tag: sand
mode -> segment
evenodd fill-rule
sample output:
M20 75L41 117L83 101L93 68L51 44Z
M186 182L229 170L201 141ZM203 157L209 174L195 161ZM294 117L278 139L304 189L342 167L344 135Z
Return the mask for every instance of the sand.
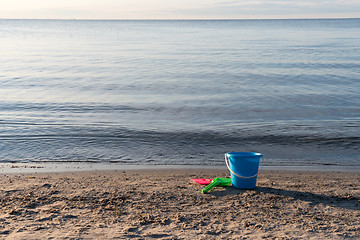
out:
M259 176L256 190L242 190L231 187L219 187L207 194L200 194L203 186L191 182L190 178L228 177L228 171L221 169L217 170L181 169L165 170L129 170L57 173L5 174L0 175L1 188L0 193L1 208L0 213L0 239L360 239L360 173L279 171L265 171Z

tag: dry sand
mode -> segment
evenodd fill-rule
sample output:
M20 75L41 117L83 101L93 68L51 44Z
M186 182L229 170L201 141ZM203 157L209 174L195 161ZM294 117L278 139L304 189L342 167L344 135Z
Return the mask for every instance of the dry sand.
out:
M190 178L228 177L228 170L209 170L183 169L181 170L147 170L103 171L68 173L8 174L0 175L0 198L1 202L0 219L0 239L360 239L360 173L265 171L259 176L257 188L253 190L242 190L229 187L223 188L219 187L207 194L201 194L202 185L191 183Z

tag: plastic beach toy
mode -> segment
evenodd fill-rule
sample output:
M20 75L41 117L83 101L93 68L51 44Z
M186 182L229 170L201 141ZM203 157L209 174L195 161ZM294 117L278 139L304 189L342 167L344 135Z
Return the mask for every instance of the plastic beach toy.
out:
M257 176L261 172L264 162L264 158L261 153L249 152L230 152L225 154L225 161L227 166L231 173L232 186L236 188L243 189L252 189L256 187ZM262 163L259 170L260 161L262 158Z
M191 180L196 182L197 183L204 185L207 185L211 183L213 179L206 179L201 178L197 179L191 179Z
M213 189L213 188L217 186L224 187L229 185L230 183L231 185L231 179L229 178L215 178L210 184L203 189L202 188L202 193L206 193Z

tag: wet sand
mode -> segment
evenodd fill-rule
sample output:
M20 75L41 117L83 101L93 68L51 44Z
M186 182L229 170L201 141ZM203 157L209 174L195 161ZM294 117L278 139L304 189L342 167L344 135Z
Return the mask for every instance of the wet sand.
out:
M265 171L258 177L257 188L251 190L242 190L231 187L219 187L206 194L200 194L203 186L192 182L191 178L229 177L227 170L171 169L155 170L129 170L58 173L0 174L0 239L360 239L360 173L331 172Z

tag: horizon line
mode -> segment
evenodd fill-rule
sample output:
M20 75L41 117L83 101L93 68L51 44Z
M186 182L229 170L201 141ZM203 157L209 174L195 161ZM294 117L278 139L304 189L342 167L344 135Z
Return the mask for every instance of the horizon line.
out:
M318 18L314 17L310 17L308 18L152 18L143 18L145 19L139 18L127 18L121 19L111 18L105 19L107 18L93 18L95 19L87 18L0 18L0 20L68 20L89 21L143 21L188 21L197 21L195 20L201 21L224 20L222 21L237 20L320 20L353 19L360 19L360 18L348 17L320 17Z

